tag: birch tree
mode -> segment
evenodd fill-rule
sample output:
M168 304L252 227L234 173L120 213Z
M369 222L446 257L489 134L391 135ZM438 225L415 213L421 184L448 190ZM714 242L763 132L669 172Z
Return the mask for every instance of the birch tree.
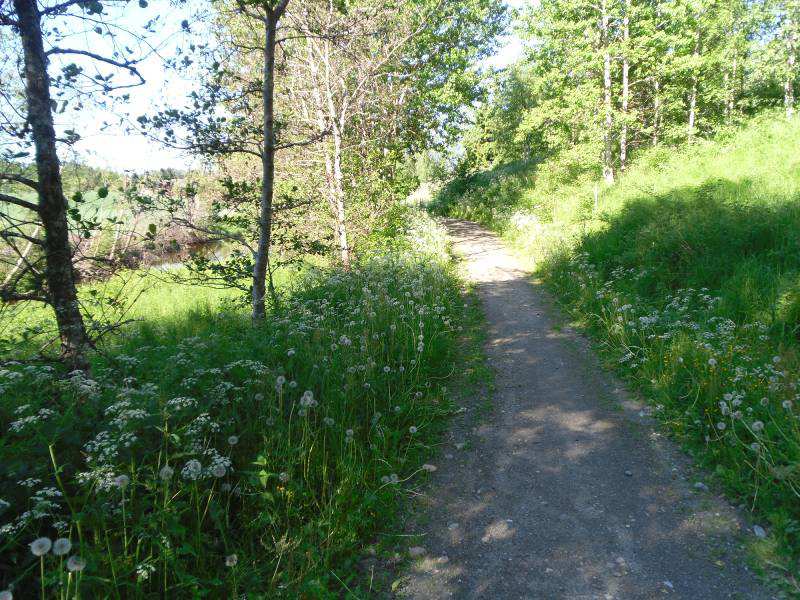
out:
M73 225L89 234L94 225L81 222L80 211L66 200L62 179L59 146L76 141L81 136L75 131L57 131L54 121L54 110L64 111L70 105L79 105L120 89L138 85L145 82L136 67L137 61L126 54L124 47L107 56L88 44L84 47L68 47L61 44L67 30L78 25L87 30L86 37L107 35L113 37L118 31L106 21L103 3L77 0L43 3L32 0L14 0L0 3L0 26L9 27L16 37L6 36L7 51L18 55L24 95L4 94L3 134L14 140L7 145L5 169L0 175L0 181L11 182L16 188L0 194L1 237L18 259L0 287L0 297L6 302L33 300L48 304L53 310L60 340L61 358L69 369L89 370L88 352L92 343L79 303L74 266L75 247L70 238ZM35 173L28 177L21 162L33 148ZM99 71L91 78L83 72L88 64ZM59 75L53 75L53 59L62 69ZM127 77L118 82L120 71ZM121 7L126 2L108 3Z

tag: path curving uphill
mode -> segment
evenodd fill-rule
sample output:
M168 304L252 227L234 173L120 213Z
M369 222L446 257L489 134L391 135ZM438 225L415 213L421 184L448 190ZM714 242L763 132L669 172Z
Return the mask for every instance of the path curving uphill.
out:
M487 352L496 377L491 414L477 427L457 423L443 452L442 463L423 501L424 524L412 527L427 552L413 563L397 595L411 599L618 599L683 598L688 599L771 598L744 564L741 536L749 534L733 509L690 481L690 466L684 456L658 434L643 409L597 364L582 337L557 326L557 313L547 297L494 235L472 222L447 220L446 227L484 306L488 327Z

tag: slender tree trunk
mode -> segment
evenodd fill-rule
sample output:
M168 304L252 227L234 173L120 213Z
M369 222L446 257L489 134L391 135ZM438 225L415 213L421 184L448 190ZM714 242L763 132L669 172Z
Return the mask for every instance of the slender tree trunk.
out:
M786 118L791 119L794 115L795 110L794 85L794 81L796 77L796 50L797 34L794 27L794 22L791 12L791 8L787 8L786 27L787 70L787 74L784 86L784 102L786 113Z
M601 42L604 54L604 73L603 82L605 115L604 130L603 171L603 176L607 183L614 183L612 140L613 119L612 108L612 89L611 66L611 57L609 45L609 25L610 19L607 7L607 0L601 0Z
M345 269L349 269L350 265L350 251L348 243L346 214L345 207L344 179L341 165L342 155L342 143L341 132L337 125L332 130L333 144L332 178L336 220L337 238L342 264Z
M23 250L19 253L19 257L13 268L8 273L4 279L3 285L8 284L13 279L15 274L27 263L27 258L34 246L34 242L30 241ZM30 238L36 238L39 232L41 227L37 225L31 235Z
M652 141L652 145L655 146L659 143L661 99L661 88L660 80L656 77L653 84L654 97L653 102L653 120Z
M687 129L687 135L689 142L694 139L696 128L696 114L698 87L698 76L701 41L701 32L698 26L693 53L694 62L692 71L690 97L689 98L689 109Z
M730 81L727 98L726 113L729 121L732 118L735 112L737 96L737 87L738 65L738 57L734 56L732 61ZM726 73L726 83L728 80L728 76Z
M44 232L45 271L48 298L54 310L61 342L62 359L69 368L89 372L89 365L86 354L90 344L79 307L73 269L67 217L67 202L64 196L51 107L50 85L47 70L47 60L43 46L40 18L36 0L14 0L23 51L28 115L35 147L38 182L38 212Z
M622 118L620 137L620 170L625 171L627 163L628 145L628 126L629 94L629 70L630 66L628 57L630 32L629 23L630 0L625 0L624 5L623 28L623 41L624 45L622 61L622 96L621 100Z
M267 8L265 20L265 42L263 52L263 137L262 162L262 185L259 215L259 229L258 244L253 267L252 306L252 319L257 320L265 319L266 314L265 298L268 288L271 296L274 300L275 294L270 265L270 251L273 208L275 157L274 104L274 74L277 22L280 16L275 10Z

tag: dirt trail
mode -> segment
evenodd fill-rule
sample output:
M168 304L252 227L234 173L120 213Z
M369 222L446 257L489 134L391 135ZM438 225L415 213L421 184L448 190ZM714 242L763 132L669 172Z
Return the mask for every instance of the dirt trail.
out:
M412 526L428 553L412 565L398 596L419 599L518 599L770 598L743 563L741 535L747 535L735 512L723 502L692 484L688 461L654 430L652 420L593 359L583 339L569 330L556 327L556 312L544 293L491 233L470 222L447 220L447 228L483 303L488 323L488 357L497 377L492 412L478 427L458 423L445 449L417 524ZM466 403L467 414L475 410L478 400Z

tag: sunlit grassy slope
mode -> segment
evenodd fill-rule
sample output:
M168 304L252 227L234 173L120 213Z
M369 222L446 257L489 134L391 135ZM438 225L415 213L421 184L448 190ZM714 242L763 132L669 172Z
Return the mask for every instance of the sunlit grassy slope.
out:
M502 233L550 286L567 309L596 338L601 354L649 398L656 413L702 462L711 468L726 491L748 508L770 534L758 548L789 572L800 572L800 296L800 120L788 123L779 115L769 113L717 139L678 149L657 148L642 154L614 186L606 186L585 175L572 179L549 163L534 167L497 170L446 187L434 207L445 213L479 219Z

